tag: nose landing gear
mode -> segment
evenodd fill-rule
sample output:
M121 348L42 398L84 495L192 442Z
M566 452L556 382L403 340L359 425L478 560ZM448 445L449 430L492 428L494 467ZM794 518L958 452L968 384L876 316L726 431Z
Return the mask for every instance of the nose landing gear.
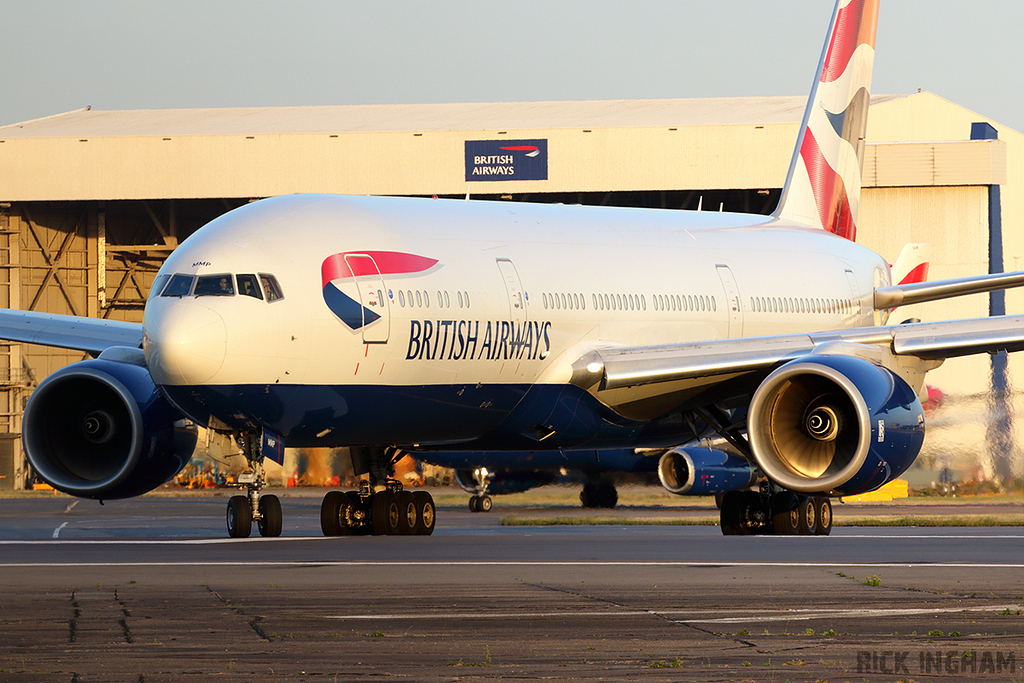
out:
M239 486L246 491L246 495L237 495L229 498L226 519L229 536L233 538L246 538L250 536L253 522L256 522L260 534L265 537L276 537L281 535L283 523L281 504L277 496L272 495L260 496L260 492L266 484L261 443L261 435L250 432L235 435L249 464L249 470L238 477Z

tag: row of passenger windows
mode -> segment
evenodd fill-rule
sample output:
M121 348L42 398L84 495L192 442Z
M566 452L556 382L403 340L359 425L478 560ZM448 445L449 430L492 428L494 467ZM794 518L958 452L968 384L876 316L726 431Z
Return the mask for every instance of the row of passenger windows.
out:
M150 297L158 295L165 297L204 296L233 296L237 294L271 302L278 301L284 297L281 288L274 275L263 273L257 274L222 274L198 276L182 274L162 274L157 277L150 291Z
M845 314L853 312L853 303L849 300L805 298L765 297L752 297L750 301L750 308L756 312L783 313L840 313Z
M654 294L651 299L654 310L675 311L717 311L717 305L714 297L699 295L668 295ZM598 310L647 310L646 296L634 294L592 294L592 306ZM543 293L542 302L545 309L554 309L585 310L587 303L584 294L568 293Z
M431 307L431 296L426 290L397 290L397 299L399 306L422 307L427 308ZM448 291L437 291L435 302L438 307L445 308L451 308L455 303L460 308L468 308L470 304L469 292L457 291L453 297Z

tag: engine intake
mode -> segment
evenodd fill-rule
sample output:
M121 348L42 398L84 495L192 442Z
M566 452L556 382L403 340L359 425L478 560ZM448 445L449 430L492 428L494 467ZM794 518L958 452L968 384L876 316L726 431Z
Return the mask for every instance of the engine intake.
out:
M195 445L196 433L174 427L182 417L160 394L144 366L101 359L72 364L50 375L33 393L25 409L23 424L23 443L29 462L38 476L58 490L80 497L103 499L114 499L136 496L151 490L171 479L188 463Z
M754 458L767 477L779 485L794 491L809 493L831 492L848 495L870 491L897 477L910 466L920 451L924 435L923 411L915 392L899 377L887 369L855 356L811 356L788 363L769 375L754 393L749 409L748 430Z
M717 448L687 446L675 448L663 454L659 461L657 470L659 479L664 487L670 492L681 495L711 495L729 491L746 489L754 483L755 475L749 462L740 456Z

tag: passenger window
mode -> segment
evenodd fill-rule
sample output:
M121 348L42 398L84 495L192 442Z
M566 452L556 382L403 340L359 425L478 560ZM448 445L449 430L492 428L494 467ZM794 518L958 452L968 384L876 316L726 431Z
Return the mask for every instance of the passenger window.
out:
M170 278L170 274L164 274L158 275L149 291L147 299L152 298L160 293L160 292Z
M402 290L398 290L398 297L399 305L402 307L406 306L405 305L405 299Z
M416 294L416 303L417 307L421 307L422 305L422 298L421 291L417 289Z
M260 273L259 276L266 298L267 302L271 303L283 299L283 292L275 276L271 274Z
M446 290L445 290L444 295L445 308L450 308L451 306L451 302L449 294Z
M177 274L172 277L160 296L171 297L179 297L186 296L190 293L195 276Z
M239 295L252 297L261 300L263 299L256 276L253 274L240 274L236 276L238 291Z

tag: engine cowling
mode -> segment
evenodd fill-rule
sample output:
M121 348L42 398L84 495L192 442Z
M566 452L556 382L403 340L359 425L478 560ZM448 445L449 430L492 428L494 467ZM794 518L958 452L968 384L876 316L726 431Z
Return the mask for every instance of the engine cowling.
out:
M48 376L33 393L25 409L22 439L28 459L37 476L58 490L79 497L98 499L116 499L141 495L168 481L186 465L195 447L196 432L174 427L182 417L162 396L141 364L108 360L101 358L72 364Z
M923 410L916 394L906 382L887 369L854 356L820 355L791 361L768 376L753 394L748 417L748 432L754 458L765 475L780 486L797 492L851 495L874 490L898 476L910 466L920 451L924 436Z
M745 459L738 455L716 448L690 446L675 448L664 453L660 458L657 469L659 480L669 492L681 495L711 495L729 491L746 489L754 483L755 475L750 463Z

